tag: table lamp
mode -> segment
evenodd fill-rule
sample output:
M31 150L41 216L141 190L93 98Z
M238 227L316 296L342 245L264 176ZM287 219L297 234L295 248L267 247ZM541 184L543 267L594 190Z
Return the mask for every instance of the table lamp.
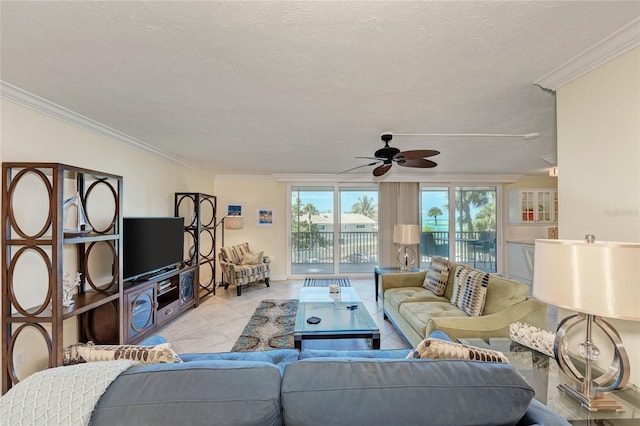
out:
M401 245L401 246L397 254L397 258L401 266L401 271L409 271L416 260L416 253L414 249L409 246L419 244L420 240L420 229L419 225L399 224L394 226L394 233L393 242Z
M554 355L560 367L575 383L571 384L561 384L559 388L577 400L590 411L609 410L622 411L622 406L603 393L624 387L629 380L629 361L627 353L618 333L613 326L601 317L640 321L640 243L596 242L594 235L587 235L584 241L535 239L533 296L544 302L577 312L564 319L559 323L554 344ZM593 364L600 356L600 351L591 338L594 325L599 327L611 342L614 352L611 366L599 378L593 379ZM577 346L578 353L584 360L584 376L570 358L568 347L568 333L570 329L585 321L586 333L585 341Z

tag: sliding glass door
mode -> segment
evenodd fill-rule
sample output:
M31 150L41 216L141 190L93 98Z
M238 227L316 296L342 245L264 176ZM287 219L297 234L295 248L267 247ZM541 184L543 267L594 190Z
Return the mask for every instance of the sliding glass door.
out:
M497 247L496 228L496 187L456 187L455 192L456 205L455 220L456 262L463 263L488 272L496 272Z
M376 264L378 253L378 228L377 215L378 193L376 186L358 186L334 185L332 186L291 186L290 250L289 254L290 272L291 276L301 276L370 273Z
M421 192L421 224L420 247L420 264L422 268L427 268L433 256L449 258L449 222L449 191L448 187L435 187L433 188L423 188Z
M337 236L339 241L338 249L340 254L339 273L371 273L376 265L378 252L378 223L377 218L378 194L377 190L362 188L340 188L340 231Z
M497 272L498 245L497 240L497 187L462 186L430 187L423 186L421 190L421 226L420 263L422 268L427 268L433 256L445 257L464 264L489 272ZM449 206L456 206L452 211Z
M293 187L291 191L290 258L292 275L307 275L334 274L334 194L333 187Z

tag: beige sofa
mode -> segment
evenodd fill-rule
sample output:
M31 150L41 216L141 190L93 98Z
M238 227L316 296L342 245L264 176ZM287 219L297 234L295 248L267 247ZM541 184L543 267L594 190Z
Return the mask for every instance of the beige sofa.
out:
M453 292L455 271L460 268L469 266L450 263L450 272L443 296L438 296L422 286L427 272L388 274L382 275L382 286L384 318L389 320L411 345L415 346L436 330L441 330L454 339L468 337L509 337L509 324L515 322L525 322L544 330L546 321L546 304L534 299L528 298L528 286L490 273L484 307L481 316L470 316L449 301Z

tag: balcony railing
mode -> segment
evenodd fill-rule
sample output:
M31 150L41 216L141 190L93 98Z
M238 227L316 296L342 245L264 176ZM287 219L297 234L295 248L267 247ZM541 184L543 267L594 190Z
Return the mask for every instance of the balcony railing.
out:
M292 273L333 273L334 253L334 232L291 232L291 250ZM372 265L377 265L378 239L378 232L338 232L338 241L340 272L372 272ZM455 232L455 262L463 263L495 273L496 267L495 261L496 253L495 237L491 239L484 239L487 233L477 232ZM443 231L432 232L436 244L444 244L448 246L449 240L449 232ZM421 255L420 260L423 265L430 261L430 256Z

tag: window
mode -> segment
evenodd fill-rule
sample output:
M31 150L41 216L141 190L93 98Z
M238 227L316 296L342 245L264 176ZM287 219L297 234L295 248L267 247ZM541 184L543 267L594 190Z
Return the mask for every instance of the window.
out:
M497 229L496 225L497 211L497 188L493 186L482 187L470 186L460 186L432 187L422 186L421 191L421 227L420 260L422 268L428 267L432 257L437 256L449 258L458 263L463 263L488 272L497 272ZM450 206L456 206L452 212Z
M290 192L291 198L290 250L289 257L291 275L316 275L340 273L371 273L377 261L378 245L378 228L377 215L378 191L375 185L354 187L343 185L332 186L291 186Z

